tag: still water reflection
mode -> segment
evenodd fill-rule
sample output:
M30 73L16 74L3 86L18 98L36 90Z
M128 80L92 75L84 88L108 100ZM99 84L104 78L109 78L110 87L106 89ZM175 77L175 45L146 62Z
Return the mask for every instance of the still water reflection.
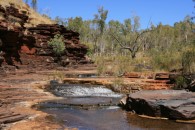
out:
M106 108L100 109L88 109L90 110L81 109L73 107L55 108L56 107L42 109L43 111L54 115L57 119L62 121L64 126L64 127L75 128L75 127L79 129L80 130L195 130L195 124L189 124L177 123L173 121L165 120L156 120L144 118L142 118L136 115L133 115L115 106L111 106Z
M134 115L130 114L129 112L125 111L120 108L116 106L116 102L120 99L122 95L115 93L108 89L102 86L80 85L63 85L61 86L55 86L52 92L56 95L64 97L64 99L55 101L50 101L45 103L39 104L42 111L46 112L55 116L59 120L60 120L65 128L69 127L70 128L77 128L80 130L195 130L195 124L189 124L177 123L173 121L167 120L156 120L152 119L142 118L134 114ZM100 107L100 104L103 104L103 106Z

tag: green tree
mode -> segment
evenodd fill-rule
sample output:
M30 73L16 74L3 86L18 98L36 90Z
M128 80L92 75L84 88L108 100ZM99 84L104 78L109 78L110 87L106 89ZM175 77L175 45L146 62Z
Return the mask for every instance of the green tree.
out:
M50 42L49 40L48 45L50 45L53 49L54 53L58 56L59 56L64 53L65 48L64 37L62 35L58 34L57 34L53 37L55 38L50 39Z
M104 7L103 6L98 9L98 14L93 15L95 16L94 21L98 26L98 27L100 31L100 33L102 36L106 25L105 21L106 21L108 13L108 10L104 10Z
M61 18L58 16L56 16L54 20L57 24L67 26L67 22L66 19Z
M37 11L37 0L32 0L31 4L33 9L36 11Z
M32 0L31 2L31 6L36 12L37 10L37 0ZM25 3L28 4L29 2L29 0L25 0Z
M195 12L193 12L194 16L192 16L192 20L195 19ZM195 5L195 0L193 0L193 1ZM194 8L195 10L195 6L194 4Z
M111 20L110 22L109 20L108 26L109 30L108 28L107 37L107 45L108 43L107 47L107 51L105 52L109 52L113 54L117 54L117 51L121 51L117 49L120 48L118 47L118 43L114 40L113 41L113 37L110 35L108 34L115 34L117 36L121 35L121 33L123 29L122 27L123 27L121 23L120 22L116 20L115 22L115 20Z
M182 58L182 66L184 70L184 73L190 73L195 72L195 49L191 50L189 50L183 53Z
M124 20L124 23L122 27L122 35L116 36L115 34L111 34L114 39L119 43L121 49L125 49L129 51L131 55L131 57L133 60L136 56L136 54L140 49L143 44L142 40L144 36L145 33L149 31L150 30L138 31L139 25L140 27L139 21L139 17L133 17L134 24L132 26L131 19L128 19Z
M94 25L95 34L94 32L95 36L95 39L98 43L97 49L94 49L98 51L97 53L100 53L100 56L102 52L103 54L105 50L105 39L103 38L103 34L105 30L106 25L106 21L108 13L108 10L104 10L103 6L102 8L101 6L98 10L98 14L93 15L95 16L95 17L93 21L95 26Z
M134 16L133 19L133 29L132 27L133 31L132 29L133 32L137 32L140 27L140 23L139 20L140 22L140 17L138 16Z
M125 37L127 37L127 35L131 33L132 29L131 19L126 19L125 18L124 23L122 26L122 32Z
M70 29L74 31L79 32L81 34L82 33L83 23L83 19L80 17L77 17L73 18L69 18L68 21L68 26L67 24L68 29Z

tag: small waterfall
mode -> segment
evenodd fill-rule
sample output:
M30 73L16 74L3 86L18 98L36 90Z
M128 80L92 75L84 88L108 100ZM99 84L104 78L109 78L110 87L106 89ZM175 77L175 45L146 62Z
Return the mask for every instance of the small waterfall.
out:
M91 96L91 97L95 96L93 97L122 97L122 94L118 94L107 88L103 86L93 85L77 85L70 84L66 85L56 85L53 90L54 93L60 96L67 97L83 97L81 96L86 97Z
M55 94L64 98L56 100L53 100L37 104L37 108L41 110L50 114L55 115L56 119L57 120L64 124L64 129L68 127L71 128L77 128L80 130L114 130L112 129L121 130L138 130L159 129L169 129L171 130L180 128L183 129L194 129L194 124L190 125L180 124L169 121L163 120L157 120L142 118L122 110L117 105L120 100L122 95L115 93L109 89L108 89L103 86L97 85L65 84L59 84L55 82L51 86L51 91Z

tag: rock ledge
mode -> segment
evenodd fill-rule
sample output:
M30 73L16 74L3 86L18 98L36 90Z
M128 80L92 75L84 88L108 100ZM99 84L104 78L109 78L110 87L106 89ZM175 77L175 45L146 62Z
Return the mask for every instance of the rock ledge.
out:
M185 90L151 90L147 91L141 91L131 94L127 99L127 104L126 104L128 109L131 110L135 111L137 114L141 114L149 116L160 117L164 117L175 120L194 120L195 118L195 93L185 91Z

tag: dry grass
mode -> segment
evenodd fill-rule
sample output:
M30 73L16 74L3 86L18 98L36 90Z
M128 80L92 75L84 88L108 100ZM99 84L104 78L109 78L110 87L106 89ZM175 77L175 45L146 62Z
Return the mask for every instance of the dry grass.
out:
M2 7L9 6L10 4L14 4L18 6L24 6L25 5L22 0L0 0L0 5L4 6Z
M44 17L36 12L21 0L0 0L0 5L2 5L4 7L11 5L9 4L14 4L15 7L19 9L20 12L25 12L29 15L29 19L28 23L25 24L26 27L30 27L35 26L39 24L52 24L55 22L50 19L45 17Z

